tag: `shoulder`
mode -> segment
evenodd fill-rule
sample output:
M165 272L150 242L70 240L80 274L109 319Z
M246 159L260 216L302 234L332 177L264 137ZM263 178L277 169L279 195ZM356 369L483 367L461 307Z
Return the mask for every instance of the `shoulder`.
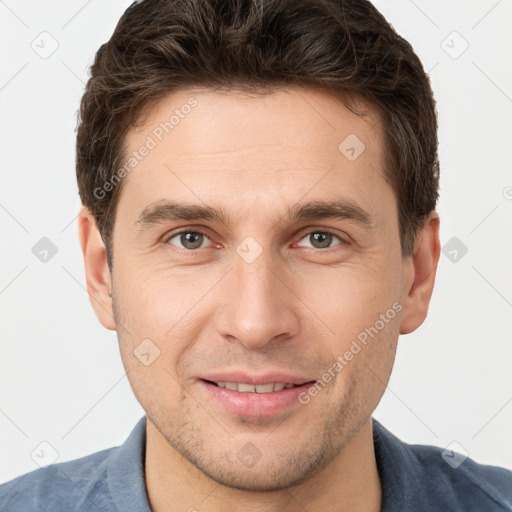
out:
M106 510L104 501L108 496L106 478L109 457L113 455L118 447L104 450L67 462L55 463L47 467L38 469L20 476L0 485L0 510L7 512L27 512L49 510L53 512L77 510Z
M106 512L122 510L124 512L151 512L145 488L144 471L145 438L146 420L145 415L137 423L123 444L66 462L56 463L20 476L0 486L0 511L5 512L87 512L91 511Z
M411 504L410 510L421 511L426 510L475 511L512 511L512 471L501 467L482 464L460 453L434 446L404 443L374 420L374 439L379 471L384 477L389 503ZM401 510L409 510L408 506L404 506Z
M454 451L433 446L415 445L410 445L411 452L422 466L426 487L431 495L436 499L442 498L459 506L461 510L468 510L471 505L471 510L484 510L480 507L486 506L485 510L504 510L512 511L512 471L501 467L479 463L469 457Z

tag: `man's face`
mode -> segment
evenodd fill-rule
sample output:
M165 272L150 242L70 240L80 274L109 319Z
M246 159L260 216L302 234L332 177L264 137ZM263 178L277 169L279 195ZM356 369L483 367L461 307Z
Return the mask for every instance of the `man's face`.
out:
M113 303L121 354L132 388L148 417L170 446L214 480L233 487L258 490L286 487L307 479L331 462L371 415L383 393L392 368L400 325L405 263L400 252L397 206L394 193L384 179L382 129L369 106L364 120L350 112L339 100L318 91L292 89L261 96L189 90L167 96L144 120L144 124L127 136L128 155L145 145L151 148L125 179L118 206L113 237ZM265 393L249 393L230 384L223 389L211 381L259 384L258 391L269 391L270 383L304 385ZM207 209L224 218L186 217L170 203ZM177 108L180 113L167 133L160 124L168 121ZM337 204L339 215L323 215ZM317 380L316 391L309 391Z

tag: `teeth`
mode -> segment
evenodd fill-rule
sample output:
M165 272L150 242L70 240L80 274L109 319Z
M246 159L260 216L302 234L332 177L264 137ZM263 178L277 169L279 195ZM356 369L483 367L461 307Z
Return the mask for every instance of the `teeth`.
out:
M280 391L284 389L288 389L294 387L294 384L288 383L271 383L267 384L255 385L244 383L222 382L215 382L219 387L240 392L251 393L268 393L276 391Z
M255 386L250 384L240 383L238 385L238 391L241 392L255 392Z
M268 393L273 391L274 389L274 385L273 383L269 383L269 384L260 385L256 385L255 387L255 391L258 393Z

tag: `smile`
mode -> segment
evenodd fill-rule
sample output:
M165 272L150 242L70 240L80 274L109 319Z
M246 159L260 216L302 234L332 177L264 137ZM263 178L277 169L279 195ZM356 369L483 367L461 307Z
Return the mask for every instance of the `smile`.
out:
M299 401L298 396L312 385L315 381L294 384L289 382L268 382L263 384L226 381L213 381L199 378L198 384L205 394L210 404L231 415L250 417L268 417L275 416L297 407L297 411L305 410L305 406Z
M295 387L295 384L291 383L278 383L258 384L254 385L254 384L231 382L215 382L207 381L213 384L218 386L218 387L240 392L249 393L269 393L285 389L289 389Z

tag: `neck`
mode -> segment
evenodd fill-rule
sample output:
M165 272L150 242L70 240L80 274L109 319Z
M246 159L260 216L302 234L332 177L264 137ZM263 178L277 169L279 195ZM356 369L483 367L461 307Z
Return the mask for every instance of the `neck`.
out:
M358 432L337 456L319 472L299 485L281 490L269 492L253 492L234 489L218 483L205 475L173 449L148 418L146 432L145 476L149 501L153 512L167 512L171 510L220 512L226 510L226 503L230 504L230 510L277 512L292 512L300 509L311 510L330 510L358 512L379 512L381 507L381 486L374 451L371 420L365 423Z

